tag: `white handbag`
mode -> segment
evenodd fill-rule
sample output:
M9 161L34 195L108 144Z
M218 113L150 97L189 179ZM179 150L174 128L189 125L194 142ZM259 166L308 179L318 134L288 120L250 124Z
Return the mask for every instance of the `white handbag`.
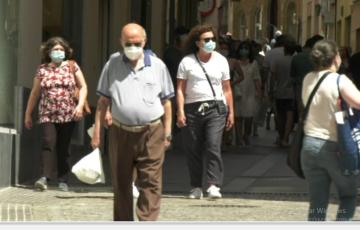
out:
M88 184L105 183L105 177L102 165L102 160L99 148L97 148L81 159L73 166L71 171L75 174L78 179L83 182Z

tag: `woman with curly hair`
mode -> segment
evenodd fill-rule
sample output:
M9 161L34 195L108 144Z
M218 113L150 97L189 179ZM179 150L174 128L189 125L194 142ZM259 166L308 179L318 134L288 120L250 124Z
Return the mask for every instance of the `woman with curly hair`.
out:
M200 199L204 196L202 191L203 183L203 172L205 169L205 184L209 198L221 198L220 188L222 184L224 171L221 153L221 145L224 128L228 129L232 128L234 121L233 101L230 80L229 65L226 58L215 50L216 46L216 42L215 33L212 27L208 25L199 25L192 29L185 44L185 51L186 55L182 60L179 66L177 76L177 103L178 107L177 116L177 124L182 130L185 152L186 150L188 167L190 172L191 189L189 198L196 199Z
M75 61L68 61L72 56L73 51L66 40L60 37L52 37L41 46L42 58L42 63L38 68L34 80L25 115L25 127L30 130L33 126L32 113L40 97L39 108L39 123L41 127L42 135L41 170L41 178L35 182L35 188L41 190L46 190L48 180L52 177L53 171L57 171L57 176L59 184L59 190L68 191L67 179L70 168L68 163L69 149L72 133L76 122L83 118L83 110L85 101L87 94L87 86L82 72ZM78 102L74 97L76 85L80 90L80 94Z

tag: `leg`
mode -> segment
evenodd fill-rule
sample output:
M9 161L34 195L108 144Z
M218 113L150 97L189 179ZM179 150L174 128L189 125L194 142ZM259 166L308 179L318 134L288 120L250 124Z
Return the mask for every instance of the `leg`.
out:
M202 187L203 168L202 151L203 136L202 131L202 120L198 119L196 115L191 112L187 112L186 116L187 118L187 126L182 129L182 134L184 146L183 147L186 153L187 161L190 177L190 182L191 186L195 188L198 187Z
M281 145L281 143L284 137L285 130L286 116L286 111L284 111L283 104L283 100L276 100L276 117L275 115L276 123L276 128L278 132L278 140L280 147Z
M225 127L226 115L219 115L215 110L209 116L206 120L205 129L205 141L204 150L206 170L206 180L208 186L212 185L221 186L223 181L223 172L224 174L223 163L221 153L221 145L222 135Z
M162 190L162 167L163 165L165 148L164 143L164 130L162 124L155 127L151 127L140 139L139 143L141 144L139 154L136 158L137 178L137 182L140 194L138 199L136 213L140 221L157 221L160 211L160 205Z
M294 112L292 111L287 111L286 114L286 121L285 125L284 136L282 142L283 145L288 145L289 141L289 138L291 131L292 133L294 121Z
M56 157L56 150L55 150L57 135L55 125L52 123L43 123L42 125L41 123L42 137L42 142L41 163L41 174L47 178L52 178L54 173Z
M236 145L241 145L242 143L242 137L243 139L242 130L242 125L243 119L240 117L236 117L235 127L236 129Z
M326 161L328 169L330 176L334 183L337 190L339 201L339 205L337 214L336 219L338 221L347 221L352 220L355 213L357 202L357 184L358 176L344 176L341 172L337 155L337 151L333 151L327 150L326 152L328 161ZM336 146L336 143L332 144Z
M71 139L75 124L74 122L68 122L70 123L58 124L56 125L57 137L56 151L57 153L57 163L58 177L59 181L63 182L67 182L68 172L69 174L70 169L68 161L70 146Z
M134 160L133 162L134 149L132 148L131 137L129 137L129 133L113 125L110 127L109 136L109 151L112 169L112 181L114 193L114 221L134 221L133 212L133 199L132 192L133 170Z
M244 138L243 138L246 145L249 145L250 144L251 128L252 130L253 121L253 117L248 117L244 119Z
M324 166L319 163L322 161L321 152L320 153L324 140L319 139L305 136L303 142L303 146L301 154L301 162L305 177L308 183L309 192L310 200L310 204L308 216L308 221L326 221L326 216L329 198L331 179L326 168L322 167Z

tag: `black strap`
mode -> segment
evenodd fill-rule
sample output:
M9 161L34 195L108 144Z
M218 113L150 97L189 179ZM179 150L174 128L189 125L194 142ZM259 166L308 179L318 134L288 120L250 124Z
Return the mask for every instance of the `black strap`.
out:
M331 72L328 72L324 73L317 83L313 90L312 91L307 102L304 110L302 115L302 119L304 122L306 118L311 104L313 98L316 93L322 82Z
M211 88L214 98L215 102L216 100L216 95L213 87L209 77L205 69L201 63L197 55L196 54L195 52L194 55L196 58L196 59L201 67L204 73Z

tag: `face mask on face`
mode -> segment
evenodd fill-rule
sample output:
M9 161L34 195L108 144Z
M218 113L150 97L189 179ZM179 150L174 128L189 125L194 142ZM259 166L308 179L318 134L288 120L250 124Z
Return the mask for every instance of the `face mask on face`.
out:
M211 40L206 43L204 45L202 49L207 53L210 53L214 51L216 47L216 43L213 41Z
M140 58L141 54L143 53L143 49L142 47L134 46L130 46L128 47L124 47L124 52L126 56L129 60L134 61Z
M55 51L51 51L50 56L51 59L53 61L51 62L58 63L62 62L65 58L65 52L60 50L53 50Z
M239 57L243 59L244 59L248 58L250 53L248 49L240 49L239 53Z

